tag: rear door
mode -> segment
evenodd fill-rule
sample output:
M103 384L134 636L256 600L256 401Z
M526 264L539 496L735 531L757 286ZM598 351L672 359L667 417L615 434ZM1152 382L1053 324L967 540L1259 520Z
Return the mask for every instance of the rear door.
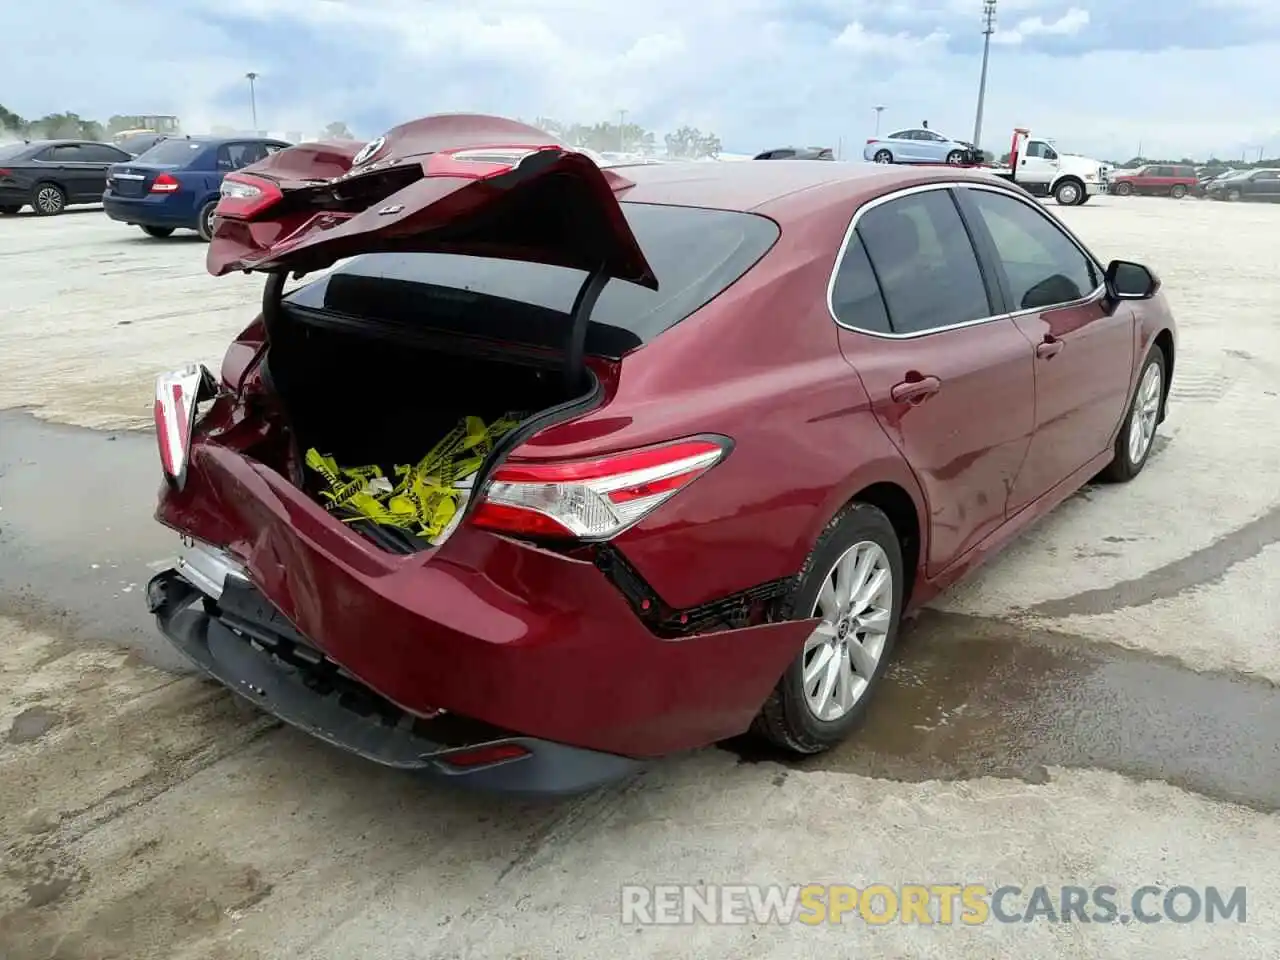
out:
M1033 349L1005 313L993 278L985 277L950 188L941 185L907 190L873 202L859 211L831 284L830 298L842 352L860 375L880 424L914 471L929 507L927 569L932 576L951 564L1005 521L1007 493L1014 487L1030 442L1034 423Z
M130 160L131 156L126 152L106 143L80 144L81 161L83 165L83 180L88 199L99 199L106 188L108 172L112 165Z
M1009 511L1020 510L1110 447L1125 408L1134 362L1134 314L1128 305L1107 300L1103 286L1103 268L1038 204L996 188L974 185L956 191L981 251L992 264L1015 324L1035 350L1035 432L1025 464L1011 491Z

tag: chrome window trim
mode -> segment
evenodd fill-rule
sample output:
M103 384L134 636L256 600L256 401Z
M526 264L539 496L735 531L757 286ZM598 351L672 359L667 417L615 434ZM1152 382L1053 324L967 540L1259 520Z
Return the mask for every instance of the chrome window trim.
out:
M984 190L1006 196L1032 207L1068 237L1080 252L1096 267L1101 278L1105 273L1097 259L1069 229L1048 214L1034 198L1025 197L1006 186L969 181L944 181L901 188L874 198L860 206L854 213L842 239L827 283L826 302L829 316L838 327L864 335L885 340L909 340L984 324L997 320L1016 318L1053 309L1062 309L1089 303L1105 293L1105 282L1101 282L1090 294L1076 300L1029 309L997 314L909 333L873 331L840 321L834 309L833 296L837 276L860 219L866 212L891 201L927 192L963 188ZM975 249L975 256L981 264L981 254Z

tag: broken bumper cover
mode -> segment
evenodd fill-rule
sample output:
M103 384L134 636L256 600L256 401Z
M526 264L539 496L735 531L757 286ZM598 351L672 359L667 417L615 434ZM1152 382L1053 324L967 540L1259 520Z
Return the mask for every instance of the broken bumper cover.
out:
M438 776L478 790L524 795L553 796L579 793L625 777L642 767L642 761L524 736L447 714L427 720L404 713L345 673L303 638L245 579L232 575L215 594L196 587L186 578L201 575L186 565L157 574L147 586L148 602L161 631L176 648L217 681L280 720L337 747L383 765Z

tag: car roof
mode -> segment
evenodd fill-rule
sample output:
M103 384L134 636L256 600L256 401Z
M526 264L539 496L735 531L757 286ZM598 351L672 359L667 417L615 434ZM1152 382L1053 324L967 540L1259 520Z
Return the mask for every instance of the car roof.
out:
M829 162L821 164L806 160L780 160L763 163L722 163L678 162L631 167L624 164L610 169L636 184L622 193L619 199L629 202L705 207L742 211L759 211L768 206L770 214L785 211L789 198L801 192L822 191L833 202L871 196L902 187L933 182L961 180L991 182L991 175L956 167L912 167L860 162Z

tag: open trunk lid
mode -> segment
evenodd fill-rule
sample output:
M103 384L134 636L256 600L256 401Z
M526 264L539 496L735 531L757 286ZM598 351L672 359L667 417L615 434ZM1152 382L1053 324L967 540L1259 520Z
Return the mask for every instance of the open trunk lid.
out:
M219 276L234 270L305 273L326 268L341 259L365 253L429 251L523 260L570 267L655 288L657 281L621 211L616 195L633 185L628 180L561 145L541 130L501 118L469 115L441 115L404 123L363 146L346 142L304 144L282 150L225 178L207 259L208 272Z

